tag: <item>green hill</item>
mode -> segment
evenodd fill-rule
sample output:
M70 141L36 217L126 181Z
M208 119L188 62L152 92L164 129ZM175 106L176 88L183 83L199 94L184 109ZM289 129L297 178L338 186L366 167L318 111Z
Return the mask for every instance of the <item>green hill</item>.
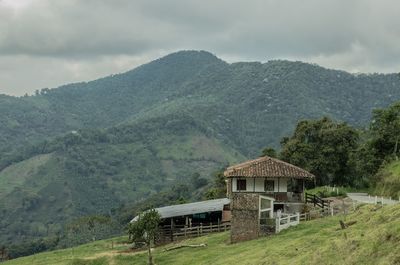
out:
M381 206L364 205L348 216L338 216L306 222L286 230L275 236L261 238L256 240L233 244L229 244L229 233L220 233L189 240L185 243L193 244L206 243L208 247L202 248L183 248L166 252L162 250L170 246L157 247L154 252L155 262L159 264L222 264L336 264L400 264L400 256L400 205L380 207ZM123 238L100 241L70 249L44 253L22 258L4 263L6 265L18 264L22 265L27 264L31 265L84 264L100 265L113 264L146 264L147 260L146 251L136 252L127 252L127 246L122 244ZM356 221L358 222L344 230L340 230L339 219L347 222Z
M391 197L396 200L400 198L400 161L394 161L386 165L378 172L376 177L377 181L375 189L375 193L384 196Z
M67 85L54 89L44 89L37 96L19 97L0 96L0 148L6 150L67 132L85 128L104 128L127 122L133 122L169 113L186 112L209 127L223 140L229 140L247 155L254 155L266 145L276 145L281 137L289 133L299 119L320 117L326 115L355 124L364 125L369 119L372 107L384 107L400 98L400 77L396 74L353 75L342 71L330 70L314 65L299 62L279 61L270 61L266 63L238 63L228 64L209 53L202 51L183 51L166 56L125 73L113 75L93 81Z

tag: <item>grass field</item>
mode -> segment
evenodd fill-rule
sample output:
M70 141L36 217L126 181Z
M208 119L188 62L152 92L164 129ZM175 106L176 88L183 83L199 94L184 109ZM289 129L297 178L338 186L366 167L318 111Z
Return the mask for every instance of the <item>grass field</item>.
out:
M260 238L256 240L233 244L229 244L229 232L214 234L181 242L193 244L205 243L208 247L200 248L185 248L169 251L163 250L171 245L159 247L154 250L154 257L156 264L236 264L338 264L400 264L400 205L383 207L372 205L365 205L359 207L355 212L346 216L338 216L306 222L286 230L275 236ZM128 246L120 243L127 238L116 238L83 245L75 248L43 253L6 262L4 265L55 265L59 264L72 265L80 265L84 264L95 265L113 264L117 265L130 264L146 264L147 256L146 251L132 252L127 252ZM357 221L357 223L344 230L340 230L339 219L346 222Z

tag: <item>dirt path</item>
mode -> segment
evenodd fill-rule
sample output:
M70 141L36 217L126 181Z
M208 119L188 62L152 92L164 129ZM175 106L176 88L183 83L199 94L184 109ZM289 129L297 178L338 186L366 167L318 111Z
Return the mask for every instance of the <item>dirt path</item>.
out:
M106 257L109 258L110 264L111 265L115 265L114 257L122 255L131 256L139 254L146 252L147 251L128 251L130 252L124 251L125 252L119 251L104 251L106 252L101 252L91 256L83 258L85 260L94 260L100 258Z

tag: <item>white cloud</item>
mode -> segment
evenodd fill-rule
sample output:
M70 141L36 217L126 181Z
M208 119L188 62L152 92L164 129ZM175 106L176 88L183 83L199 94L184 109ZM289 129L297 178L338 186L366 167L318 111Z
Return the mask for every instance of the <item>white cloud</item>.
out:
M400 67L400 21L398 17L400 2L393 0L304 0L256 0L242 1L220 0L216 1L174 0L113 0L0 0L0 93L21 94L42 87L51 87L65 83L87 80L117 72L128 70L147 61L180 49L197 49L208 50L227 60L245 60L292 59L313 62L329 67L351 71L384 72L398 72Z

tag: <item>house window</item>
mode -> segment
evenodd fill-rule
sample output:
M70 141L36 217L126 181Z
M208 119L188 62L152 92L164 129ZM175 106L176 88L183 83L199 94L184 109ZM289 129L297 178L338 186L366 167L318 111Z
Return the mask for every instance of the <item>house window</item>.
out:
M238 179L237 182L237 190L240 191L246 191L246 180L244 179Z
M274 190L274 180L265 180L264 183L264 187L265 191L269 191L273 192Z

